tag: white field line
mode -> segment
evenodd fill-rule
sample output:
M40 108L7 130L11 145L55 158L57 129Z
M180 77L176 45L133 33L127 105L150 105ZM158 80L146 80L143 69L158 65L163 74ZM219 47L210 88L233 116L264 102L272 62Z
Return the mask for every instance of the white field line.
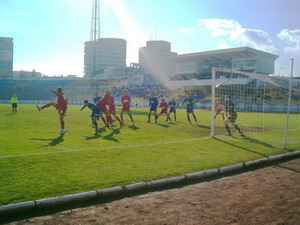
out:
M152 146L166 144L170 144L186 142L202 140L209 139L212 137L202 137L204 138L199 138L182 140L165 142L152 143L146 144L130 145L120 146L116 146L97 148L79 149L64 149L61 151L48 152L32 153L24 154L12 155L0 156L0 158L9 158L18 157L29 156L42 155L53 154L71 152L90 151L100 150L111 149L125 148L136 147ZM30 141L33 141L30 139L22 138L22 139ZM54 147L58 147L56 146L51 146Z

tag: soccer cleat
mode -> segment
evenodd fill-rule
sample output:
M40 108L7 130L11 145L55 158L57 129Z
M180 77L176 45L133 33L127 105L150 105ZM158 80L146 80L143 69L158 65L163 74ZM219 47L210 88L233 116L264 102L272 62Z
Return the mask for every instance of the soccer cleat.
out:
M116 125L114 124L112 124L111 127L116 127Z
M38 105L36 105L37 109L40 111L41 111L41 107Z
M226 133L225 136L231 136L231 133Z
M148 120L147 123L150 123L150 120Z
M134 122L133 124L132 122L132 126L135 126Z

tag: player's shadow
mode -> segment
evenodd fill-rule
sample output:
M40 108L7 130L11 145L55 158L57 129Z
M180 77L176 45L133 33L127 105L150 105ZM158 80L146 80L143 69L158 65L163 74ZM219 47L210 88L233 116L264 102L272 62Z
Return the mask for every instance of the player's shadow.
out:
M171 125L157 123L154 125L157 125L165 128L169 128L170 126Z
M5 114L5 116L13 116L15 114Z
M99 133L94 133L94 135L89 137L85 137L86 140L92 140L96 139L101 138L101 134L100 136Z
M36 138L32 138L31 140L46 141L52 141L47 145L43 146L43 147L52 146L56 146L64 141L63 136L59 135L57 138L51 139Z
M270 157L266 155L261 153L247 148L234 144L231 143L224 140L218 139L220 138L213 137L213 139L218 140L216 141L222 142L231 146L247 151L253 153L257 154L264 157Z
M106 131L106 127L100 127L102 128L98 128L98 132L101 133Z
M119 140L114 137L115 134L119 134L120 132L120 128L116 128L118 129L113 129L111 133L105 136L103 136L103 139L116 142L119 142Z
M196 126L200 128L210 129L210 126L198 125Z
M139 130L140 128L134 125L133 126L129 126L127 127L133 130Z

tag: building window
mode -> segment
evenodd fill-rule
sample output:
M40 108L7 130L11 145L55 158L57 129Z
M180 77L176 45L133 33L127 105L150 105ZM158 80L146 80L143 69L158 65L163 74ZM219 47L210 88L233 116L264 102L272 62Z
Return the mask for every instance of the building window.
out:
M243 69L242 68L244 67L243 62L244 61L234 61L233 64L233 68Z
M248 67L256 67L257 65L257 60L246 60L245 62L245 66Z

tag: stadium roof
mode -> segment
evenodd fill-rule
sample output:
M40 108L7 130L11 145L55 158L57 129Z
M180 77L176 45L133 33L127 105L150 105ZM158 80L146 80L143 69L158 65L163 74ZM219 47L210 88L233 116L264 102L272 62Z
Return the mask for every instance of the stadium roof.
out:
M280 56L248 47L240 47L236 48L224 49L208 51L194 53L184 54L179 55L172 57L168 58L177 61L204 61L202 62L218 61L222 60L226 61L230 61L234 58L239 58L263 55L273 58L274 60L278 58Z

